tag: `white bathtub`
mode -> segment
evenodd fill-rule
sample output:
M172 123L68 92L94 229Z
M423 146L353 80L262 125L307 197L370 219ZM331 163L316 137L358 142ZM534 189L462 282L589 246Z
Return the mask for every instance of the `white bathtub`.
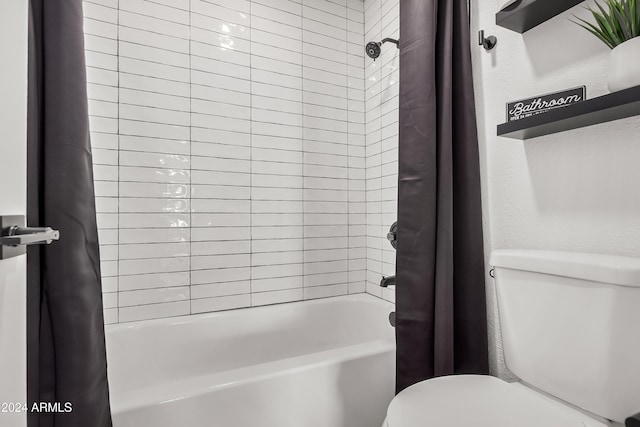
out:
M394 394L395 356L394 333L387 320L393 305L368 295L349 296L192 316L122 324L107 327L107 347L114 427L377 427L381 425L388 405Z

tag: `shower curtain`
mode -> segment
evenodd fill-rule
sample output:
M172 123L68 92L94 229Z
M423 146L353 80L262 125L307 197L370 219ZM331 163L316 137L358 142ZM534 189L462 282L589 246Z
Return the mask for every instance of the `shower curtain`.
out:
M44 412L29 412L28 420L29 427L102 427L111 426L102 304L101 281L88 116L84 51L82 0L30 0L29 26L28 133L27 221L30 226L49 226L60 231L60 240L53 245L29 248L27 256L27 396L29 408L35 403L45 402L55 405Z
M458 373L488 373L488 353L481 201L478 145L473 91L467 1L463 0L400 0L400 98L398 228L396 312L397 364L397 392L427 378Z

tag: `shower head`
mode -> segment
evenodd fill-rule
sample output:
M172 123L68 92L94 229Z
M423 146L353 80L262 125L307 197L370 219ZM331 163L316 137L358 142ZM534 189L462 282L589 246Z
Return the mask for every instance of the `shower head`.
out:
M366 52L369 57L375 60L375 59L379 57L381 52L381 43L377 42L369 42L366 46Z
M381 52L381 47L383 43L389 42L394 43L399 49L399 41L394 39L389 38L385 38L380 42L369 42L366 46L366 52L368 56L374 60L380 56Z

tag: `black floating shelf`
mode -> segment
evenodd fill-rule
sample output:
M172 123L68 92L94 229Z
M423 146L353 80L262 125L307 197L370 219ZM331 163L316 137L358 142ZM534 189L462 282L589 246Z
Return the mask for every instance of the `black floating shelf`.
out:
M533 138L625 118L633 116L640 115L640 85L628 89L552 110L541 114L498 125L497 130L498 136L521 140Z
M517 0L504 8L496 14L496 24L519 33L523 33L582 2L584 0Z

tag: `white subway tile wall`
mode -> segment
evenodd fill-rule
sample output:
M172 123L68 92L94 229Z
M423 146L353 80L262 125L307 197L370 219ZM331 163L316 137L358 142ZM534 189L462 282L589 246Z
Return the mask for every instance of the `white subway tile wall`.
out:
M364 28L364 3L358 0L88 0L84 2L88 86L106 323L114 323L205 312L364 292L367 273L366 154Z
M85 19L84 23L87 72L87 86L93 155L97 217L99 230L104 312L106 323L118 322L118 296L119 282L118 277L119 261L119 207L118 170L119 158L118 111L118 46L117 42L118 26L118 14L113 2L104 1L100 3L85 3L84 8Z
M389 228L397 219L398 146L399 51L392 43L387 43L382 46L381 56L375 61L367 57L365 61L366 109L366 133L365 156L366 180L366 244L367 248L366 283L366 291L371 294L392 301L396 300L394 290L379 287L382 276L395 275L395 251L386 238ZM399 0L364 0L365 30L365 42L381 40L385 38L399 39Z

